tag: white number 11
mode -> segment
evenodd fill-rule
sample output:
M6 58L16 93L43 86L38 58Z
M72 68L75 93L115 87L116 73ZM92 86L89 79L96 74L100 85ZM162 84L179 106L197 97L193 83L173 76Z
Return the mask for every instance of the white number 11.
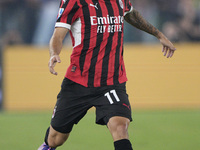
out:
M120 100L115 90L111 90L110 92L105 93L104 97L105 95L108 99L111 105L112 104L114 103L110 95L111 92L115 98L118 103Z

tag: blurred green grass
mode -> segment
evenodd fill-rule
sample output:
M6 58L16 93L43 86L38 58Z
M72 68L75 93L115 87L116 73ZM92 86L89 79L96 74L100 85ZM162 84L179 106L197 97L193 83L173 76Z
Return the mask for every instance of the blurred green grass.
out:
M134 110L133 113L133 121L130 125L129 130L129 136L135 150L200 150L200 110L150 110L146 111L138 110ZM43 141L44 135L47 128L50 122L51 116L51 112L0 112L0 150L9 150L13 149L20 150L36 150L40 146ZM112 138L109 132L105 126L100 126L95 124L95 113L92 109L80 122L79 124L75 126L71 134L69 139L63 146L57 149L64 150L110 150L114 149L113 144Z

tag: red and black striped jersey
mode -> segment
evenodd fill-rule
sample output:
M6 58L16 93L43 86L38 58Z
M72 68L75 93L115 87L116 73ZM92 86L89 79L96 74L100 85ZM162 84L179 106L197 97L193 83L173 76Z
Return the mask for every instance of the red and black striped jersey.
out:
M129 0L62 0L57 18L57 21L55 27L64 27L69 29L72 41L73 49L71 56L71 62L66 73L65 77L75 82L87 87L97 87L116 84L126 82L127 80L123 57L123 36L124 20L124 16L132 10L132 6Z

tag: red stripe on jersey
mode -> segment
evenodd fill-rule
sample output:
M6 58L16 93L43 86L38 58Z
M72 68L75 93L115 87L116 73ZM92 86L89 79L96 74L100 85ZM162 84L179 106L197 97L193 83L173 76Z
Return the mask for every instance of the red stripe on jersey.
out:
M122 70L123 64L123 56L122 55L123 45L121 45L120 50L120 54L119 52L120 58L119 62L120 60L119 72L119 79L122 78L124 77L122 77L123 75L124 70ZM123 42L123 33L122 36L121 42Z
M122 64L121 62L122 66L120 68L119 73L119 83L123 83L123 82L127 81L126 73L124 61L122 56ZM122 67L122 70L121 68Z
M61 0L60 7L61 9L62 7L64 3L64 2L65 1Z
M120 63L121 65L119 71L119 83L124 83L122 82L127 81L126 72L124 63L123 54L123 49L124 51L123 46L122 44L120 48L120 53L121 57L120 58ZM129 0L122 0L125 5L124 8L125 6L124 12L131 10L127 8L127 5L131 3L130 2ZM121 36L122 36L121 42L123 43L123 39L124 33L123 31Z
M126 70L125 69L124 60L122 55L123 51L123 45L121 45L120 50L120 63L121 65L119 69L119 83L123 83L123 82L127 81ZM123 42L123 35L124 35L122 32L122 37L121 42Z
M94 81L95 81L94 84L95 87L99 87L101 85L100 81L101 83L102 66L103 62L103 58L105 54L105 49L106 47L109 34L110 33L105 32L103 35L103 40L100 46L100 49L96 65ZM106 7L105 3L99 3L100 6L102 11L102 16L106 17L108 13L107 7ZM109 26L107 25L106 25L107 27Z

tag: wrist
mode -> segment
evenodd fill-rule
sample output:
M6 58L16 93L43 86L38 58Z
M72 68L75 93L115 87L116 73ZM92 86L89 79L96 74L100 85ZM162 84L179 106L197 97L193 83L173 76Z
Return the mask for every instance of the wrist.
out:
M55 52L51 51L50 51L49 55L50 53L50 57L57 56L59 56L59 54Z
M50 59L59 57L59 55L57 54L52 54L54 55L50 55Z
M159 31L159 32L156 37L159 39L157 40L169 40L167 38L163 33Z
M163 38L163 36L162 32L158 31L158 32L156 36L159 40Z

